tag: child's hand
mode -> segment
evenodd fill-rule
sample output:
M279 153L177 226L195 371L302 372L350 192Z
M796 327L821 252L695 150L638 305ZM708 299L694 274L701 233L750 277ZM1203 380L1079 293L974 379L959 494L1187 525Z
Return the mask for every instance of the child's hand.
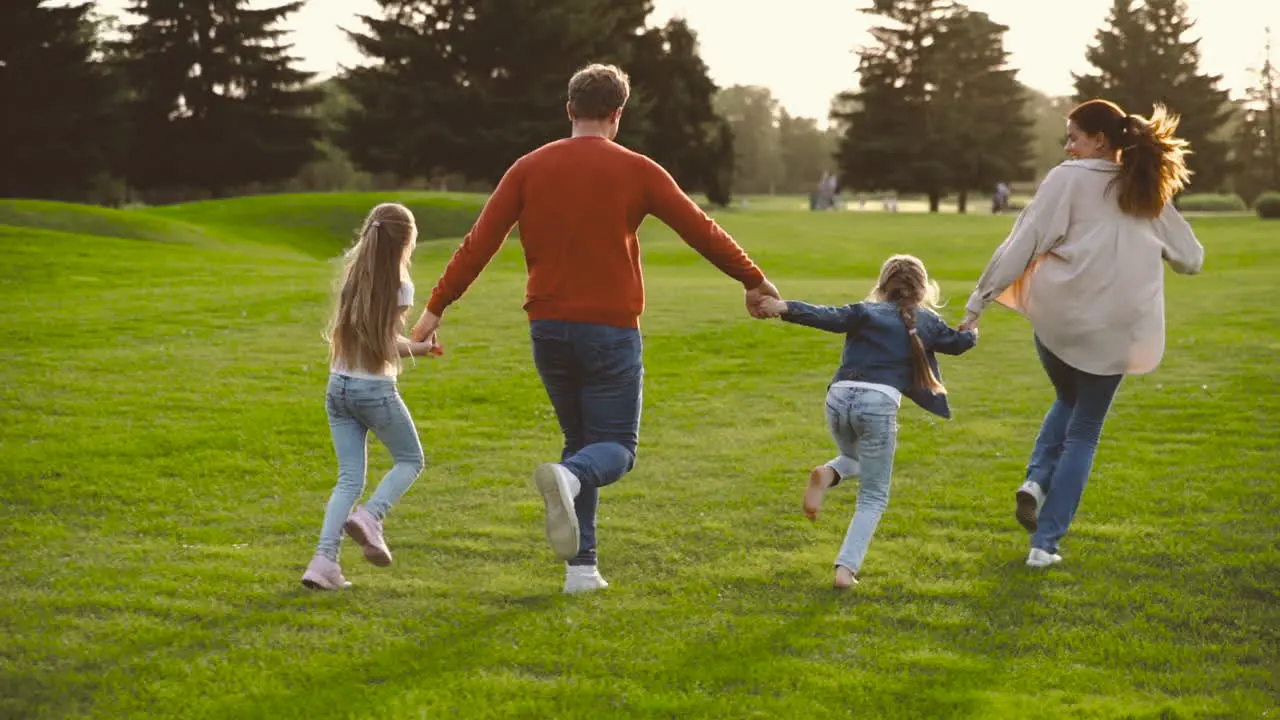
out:
M420 342L409 342L410 354L417 357L430 356L440 356L444 354L443 347L439 344L436 334L432 333L427 340Z
M776 318L787 311L787 306L785 301L771 297L765 297L758 301L757 310L757 318L766 319Z

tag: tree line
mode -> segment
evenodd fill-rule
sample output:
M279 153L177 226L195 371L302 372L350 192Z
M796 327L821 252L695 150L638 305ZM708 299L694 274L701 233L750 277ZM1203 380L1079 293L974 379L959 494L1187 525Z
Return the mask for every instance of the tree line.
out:
M1133 114L1149 115L1154 104L1161 103L1182 117L1179 134L1191 142L1192 192L1235 191L1250 201L1265 189L1280 187L1276 129L1277 77L1269 60L1257 72L1258 82L1245 99L1233 102L1220 86L1222 77L1200 72L1199 40L1190 37L1194 25L1183 0L1114 0L1104 24L1084 53L1093 71L1074 76L1075 92L1071 98L1049 98L1021 87L1008 63L1002 37L1008 28L958 2L947 0L876 0L865 11L881 21L871 32L873 41L859 52L858 87L840 96L835 116L842 125L839 158L842 186L863 190L894 190L924 194L935 211L942 196L954 193L963 212L968 191L1004 181L1031 179L1061 159L1065 115L1075 103L1097 97L1111 99Z
M1159 101L1182 116L1181 134L1192 142L1193 191L1236 191L1247 199L1280 186L1276 107L1280 89L1268 52L1246 97L1232 101L1217 76L1203 74L1193 23L1182 0L1116 0L1085 54L1094 70L1075 77L1075 98L1048 98L1021 85L1003 44L1007 26L954 0L873 0L863 11L876 18L850 90L832 99L830 127L788 113L765 87L716 87L699 52L697 35L682 19L651 27L649 0L383 0L347 34L366 61L323 81L299 69L283 26L303 0L255 9L248 0L132 0L125 19L98 16L91 2L53 5L47 0L8 0L0 5L0 137L8 171L0 174L0 195L106 201L135 196L152 202L277 189L337 189L355 186L488 188L519 155L565 133L564 86L571 72L589 61L613 62L628 70L634 89L618 141L654 157L688 190L725 205L733 194L807 192L825 171L835 171L844 190L922 194L935 211L944 196L955 195L963 212L970 194L1003 182L1033 179L1059 158L1064 114L1074 101L1104 96L1141 115Z

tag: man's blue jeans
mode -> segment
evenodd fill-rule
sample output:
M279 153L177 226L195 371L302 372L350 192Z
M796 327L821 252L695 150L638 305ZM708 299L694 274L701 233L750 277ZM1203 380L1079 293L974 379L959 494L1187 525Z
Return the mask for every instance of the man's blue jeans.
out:
M535 320L530 327L535 364L556 413L565 440L560 462L581 481L581 490L574 502L580 530L580 550L569 565L596 565L596 517L599 488L617 481L635 466L642 401L643 370L641 337L638 329L553 320Z

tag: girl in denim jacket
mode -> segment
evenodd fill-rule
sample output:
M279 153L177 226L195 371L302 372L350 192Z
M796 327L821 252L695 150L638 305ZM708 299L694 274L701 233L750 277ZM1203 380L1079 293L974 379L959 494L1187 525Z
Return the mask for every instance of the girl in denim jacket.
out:
M424 456L412 418L398 392L399 357L437 355L441 352L433 336L422 342L413 342L402 335L405 311L413 305L414 288L407 271L418 233L412 212L400 204L388 203L375 206L366 220L358 241L347 254L336 309L329 330L331 369L326 396L326 408L338 465L338 480L327 506L316 552L301 580L311 589L335 590L349 586L337 562L344 529L362 547L365 559L377 566L391 565L392 557L383 537L383 518L423 470ZM394 463L366 504L352 510L364 490L367 461L367 436L371 430L393 455Z
M842 360L826 396L826 418L839 455L812 470L802 504L807 517L816 519L825 491L849 477L859 477L857 507L835 562L835 588L856 586L860 569L879 519L887 507L897 431L897 413L904 395L927 410L945 418L951 417L934 352L959 355L976 345L977 332L951 329L932 309L938 306L939 289L920 260L910 255L894 255L883 264L877 284L866 301L839 307L817 306L797 301L770 300L765 309L782 320L846 335Z

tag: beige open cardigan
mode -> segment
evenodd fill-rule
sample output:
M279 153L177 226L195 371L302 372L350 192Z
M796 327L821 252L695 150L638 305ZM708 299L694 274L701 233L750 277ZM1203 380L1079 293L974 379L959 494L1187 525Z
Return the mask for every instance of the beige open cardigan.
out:
M1029 205L1021 213L1007 239L996 250L965 307L975 317L993 300L1027 316L1041 342L1064 362L1080 370L1097 375L1140 374L1157 368L1164 351L1163 260L1179 273L1196 274L1202 267L1204 252L1188 223L1172 205L1167 205L1157 219L1140 218L1121 212L1114 191L1107 190L1120 166L1104 159L1067 160L1047 174Z

